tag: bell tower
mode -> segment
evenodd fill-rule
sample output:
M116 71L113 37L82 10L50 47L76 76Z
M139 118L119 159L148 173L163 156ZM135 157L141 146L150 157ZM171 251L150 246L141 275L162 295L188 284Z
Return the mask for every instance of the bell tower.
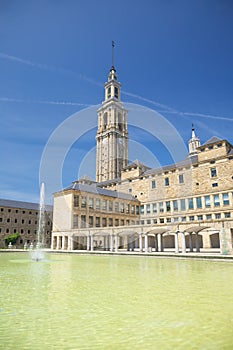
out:
M189 141L189 156L197 155L197 148L200 147L200 139L196 136L194 126L192 123L192 135L190 140Z
M124 107L120 99L120 95L121 85L118 81L116 70L114 66L114 42L112 42L112 66L108 76L108 80L105 84L105 98L101 106L98 110L98 128L96 138L97 145L96 158L96 181L101 182L111 180L120 177L122 168L128 164L128 141L127 118L127 111Z

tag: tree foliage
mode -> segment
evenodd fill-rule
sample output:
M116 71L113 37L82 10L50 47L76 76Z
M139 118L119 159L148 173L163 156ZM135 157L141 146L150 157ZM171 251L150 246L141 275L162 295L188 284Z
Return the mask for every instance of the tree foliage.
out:
M4 238L7 246L8 244L9 246L10 241L12 245L16 244L17 240L19 237L20 236L19 233L13 233L15 234L11 234Z

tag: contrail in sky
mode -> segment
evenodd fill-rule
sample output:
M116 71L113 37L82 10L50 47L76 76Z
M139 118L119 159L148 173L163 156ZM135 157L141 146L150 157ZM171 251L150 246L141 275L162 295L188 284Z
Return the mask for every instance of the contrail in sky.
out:
M123 90L122 94L133 97L139 100L149 103L163 109L157 112L165 113L174 114L182 116L189 116L205 118L220 120L233 121L233 118L223 116L219 116L200 113L184 112L178 111L170 107L155 101L136 94L131 93ZM0 58L1 58L17 62L23 64L38 68L55 72L63 73L75 76L92 84L102 87L103 84L92 79L80 73L76 73L72 71L42 64L28 60L23 59L15 56L5 54L0 52ZM27 101L16 99L7 98L1 97L0 101L5 102L18 102L39 103L43 104L66 105L74 105L86 107L91 106L91 105L73 102L63 101Z

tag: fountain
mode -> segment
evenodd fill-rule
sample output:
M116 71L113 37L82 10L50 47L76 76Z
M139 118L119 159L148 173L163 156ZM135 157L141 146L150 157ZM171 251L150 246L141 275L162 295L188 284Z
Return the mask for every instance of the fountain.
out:
M44 240L45 220L45 206L44 201L45 191L45 187L44 182L42 182L40 190L40 195L39 214L39 221L37 233L37 240L35 250L31 251L31 255L32 259L36 261L40 261L44 259L44 252L42 251L44 244Z

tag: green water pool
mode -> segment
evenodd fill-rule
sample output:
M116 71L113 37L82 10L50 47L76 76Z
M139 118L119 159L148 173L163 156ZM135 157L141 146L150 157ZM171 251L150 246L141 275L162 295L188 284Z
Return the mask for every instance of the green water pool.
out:
M209 261L145 257L47 254L44 261L38 262L32 261L27 253L1 253L0 258L0 349L8 350L25 349L72 349L77 350L88 349L131 349L157 349L161 350L174 349L233 350L233 261Z

